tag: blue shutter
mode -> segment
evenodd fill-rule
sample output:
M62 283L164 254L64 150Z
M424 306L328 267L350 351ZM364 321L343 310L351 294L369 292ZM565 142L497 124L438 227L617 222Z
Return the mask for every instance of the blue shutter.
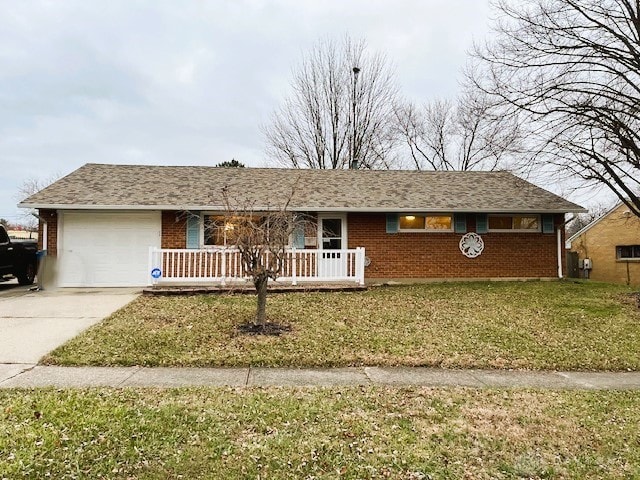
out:
M488 232L488 215L486 214L476 214L476 233L480 234L484 234Z
M454 232L457 233L466 233L467 229L466 220L466 215L464 214L454 214Z
M542 216L542 232L545 233L554 233L554 218L552 214L545 214L543 215Z
M298 225L293 232L293 247L299 249L305 249L305 230L303 225Z
M387 214L386 217L386 233L397 233L398 231L399 226L398 215L396 214Z
M200 221L199 214L195 212L189 214L187 218L186 235L186 248L191 249L195 249L199 248L200 238L200 231L199 227Z

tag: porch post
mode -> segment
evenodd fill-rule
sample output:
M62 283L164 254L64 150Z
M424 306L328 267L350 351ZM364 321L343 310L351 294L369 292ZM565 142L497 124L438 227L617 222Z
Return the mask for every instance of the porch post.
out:
M227 248L225 248L221 250L222 261L221 270L221 277L222 275L221 285L224 286L226 285L226 273L227 253Z
M292 278L292 285L297 285L297 272L296 249L294 246L291 251L292 259L291 258L292 266L291 264Z
M365 262L364 259L365 255L365 251L364 247L356 247L356 279L361 286L365 285L364 278L364 266Z

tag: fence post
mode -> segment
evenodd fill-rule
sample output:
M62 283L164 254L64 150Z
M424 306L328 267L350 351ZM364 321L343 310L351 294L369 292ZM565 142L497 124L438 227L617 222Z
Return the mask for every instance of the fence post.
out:
M297 260L296 258L297 256L295 247L293 247L291 251L292 258L291 259L292 265L291 263L292 277L292 285L297 285Z
M365 251L364 247L356 247L356 279L360 285L365 285L364 278L364 263Z
M221 277L222 275L221 285L224 286L226 285L226 277L227 249L225 248L221 250L222 261L221 270Z

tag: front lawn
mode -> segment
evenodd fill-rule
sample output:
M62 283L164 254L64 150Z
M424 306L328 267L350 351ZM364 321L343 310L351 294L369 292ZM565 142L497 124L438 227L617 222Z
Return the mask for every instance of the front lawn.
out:
M353 387L338 389L207 389L173 390L96 389L88 390L0 390L0 478L68 479L83 478L135 479L322 478L396 478L400 479L455 478L596 478L601 479L636 478L640 477L640 392L597 392L447 389L394 389Z
M70 365L221 366L294 366L307 367L408 365L415 366L587 370L640 370L640 312L626 287L595 283L557 282L477 282L473 283L447 283L379 288L364 292L342 293L303 293L270 295L267 310L270 320L291 324L292 331L279 337L251 336L236 333L236 326L252 318L255 308L255 297L242 295L171 297L141 297L109 318L58 349L44 359L44 363Z

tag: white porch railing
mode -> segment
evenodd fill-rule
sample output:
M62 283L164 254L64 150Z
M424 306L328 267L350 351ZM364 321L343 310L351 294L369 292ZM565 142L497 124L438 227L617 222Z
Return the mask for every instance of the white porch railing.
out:
M240 252L234 248L184 249L159 249L152 246L149 250L149 281L150 285L167 284L188 284L205 283L222 284L248 280L241 261ZM291 282L294 286L299 282L319 282L352 281L364 286L365 249L361 247L354 249L330 250L287 249L282 274L277 280Z

